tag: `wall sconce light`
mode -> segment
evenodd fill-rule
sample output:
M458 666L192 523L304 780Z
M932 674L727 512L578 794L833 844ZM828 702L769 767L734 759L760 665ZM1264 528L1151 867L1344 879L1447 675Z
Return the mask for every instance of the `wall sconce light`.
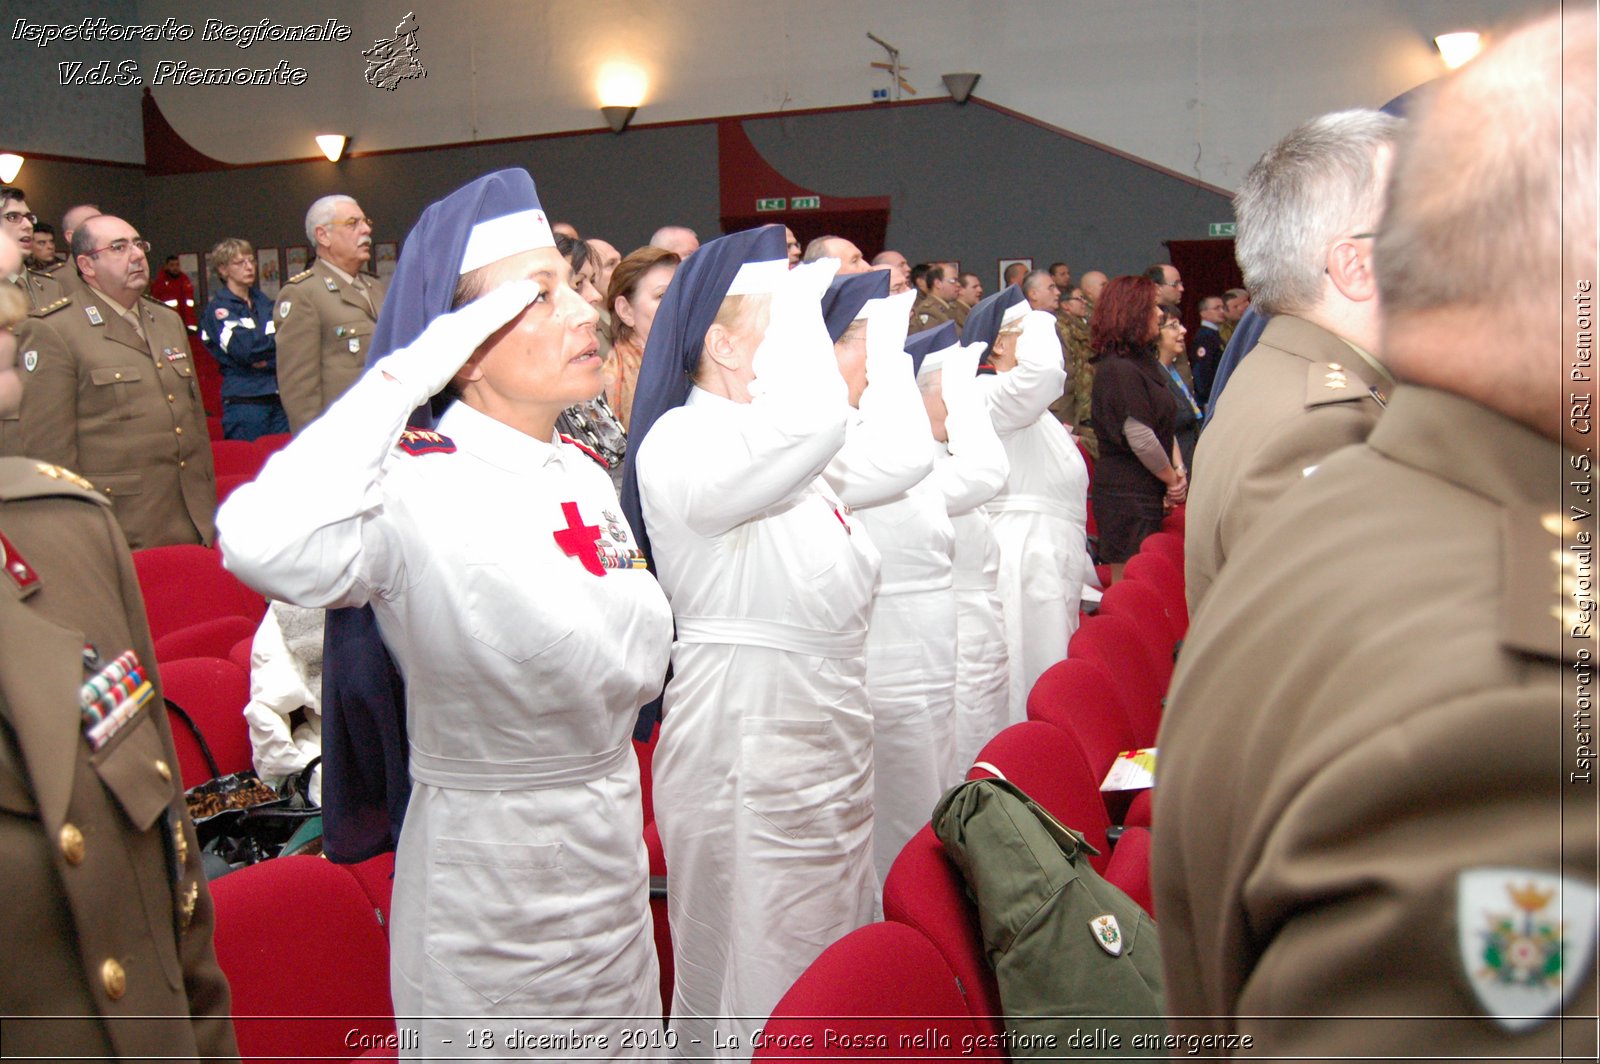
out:
M626 128L644 99L648 79L644 70L627 61L613 61L602 66L599 72L597 86L600 109L612 131L619 134Z
M1478 54L1482 46L1480 33L1468 31L1458 31L1434 36L1434 43L1448 69L1453 70L1462 66Z
M619 134L624 131L637 111L637 107L627 106L612 105L600 107L600 109L612 131Z
M960 105L966 103L981 76L979 73L968 72L964 73L954 73L942 75L942 80L947 90L956 104Z
M22 155L11 153L2 153L0 157L0 183L9 184L15 179L25 160Z
M330 162L338 162L341 157L349 139L346 135L336 134L325 134L314 137L320 149Z

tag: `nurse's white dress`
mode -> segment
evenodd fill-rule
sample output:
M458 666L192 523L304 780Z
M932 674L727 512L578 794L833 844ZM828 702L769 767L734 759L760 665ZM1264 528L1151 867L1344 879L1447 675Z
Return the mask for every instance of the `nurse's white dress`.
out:
M1090 570L1086 539L1088 470L1069 433L1049 411L1049 403L1060 397L1065 380L1063 356L1052 314L1033 310L1026 315L1016 347L1018 365L1010 371L983 377L990 416L1006 452L1011 467L1004 489L985 506L1000 548L999 588L1003 607L1010 673L1008 702L1011 724L1026 719L1026 698L1038 676L1067 656L1067 642L1076 629L1083 583Z
M866 679L873 724L874 790L874 863L879 890L896 855L930 817L953 771L955 755L955 604L952 576L954 535L937 485L927 478L933 468L934 444L910 357L904 351L912 291L866 304L866 384L842 447L823 475L866 528L882 557L881 579L871 615L866 644Z
M1009 723L1009 673L1002 604L998 592L999 548L983 506L1003 488L1009 472L1009 461L988 415L980 380L973 377L978 352L948 354L942 376L947 443L937 445L935 470L927 483L937 485L954 534L953 581L957 621L955 687L954 777L946 786L962 780L982 747Z
M638 773L629 738L637 709L658 686L669 653L670 613L663 594L641 563L606 473L576 446L523 434L457 402L443 416L436 435L400 433L416 398L411 389L372 371L227 501L218 518L226 564L247 583L278 599L309 606L370 605L405 682L413 789L397 853L391 934L391 991L400 1026L420 1029L419 1056L458 1056L483 1046L485 1028L501 1048L512 1028L569 1039L551 1052L574 1057L635 1055L619 1041L620 1018L659 1023L658 971L653 946Z
M880 559L870 539L819 475L844 440L847 413L844 388L823 332L820 343L757 358L752 402L740 404L696 388L685 405L661 416L636 452L641 498L657 571L678 625L662 728L653 764L654 802L667 870L675 964L672 1025L682 1056L749 1058L752 1036L790 985L825 947L873 918L872 817L872 724L865 691L863 649Z

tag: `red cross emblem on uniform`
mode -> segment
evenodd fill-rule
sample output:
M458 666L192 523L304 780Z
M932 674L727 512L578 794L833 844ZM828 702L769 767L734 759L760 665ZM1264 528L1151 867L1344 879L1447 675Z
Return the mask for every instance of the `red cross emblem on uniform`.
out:
M597 576L604 576L606 572L601 560L597 546L601 531L597 525L584 524L576 501L561 503L563 515L568 523L566 528L555 530L552 535L563 552L580 560L586 570Z

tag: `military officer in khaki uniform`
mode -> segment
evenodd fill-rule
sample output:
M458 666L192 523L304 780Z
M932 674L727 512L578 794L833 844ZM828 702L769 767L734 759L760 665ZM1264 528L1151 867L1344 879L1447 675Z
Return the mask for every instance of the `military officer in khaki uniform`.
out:
M0 1014L5 1014L5 1053L52 1058L213 1060L238 1054L229 1013L230 992L214 956L212 905L182 790L140 592L124 539L103 496L77 475L33 459L0 458L0 720L0 860L4 861L6 892L0 923Z
M1382 294L1385 360L1403 383L1367 441L1327 457L1246 534L1211 590L1186 639L1160 736L1153 873L1170 1027L1177 1035L1249 1035L1247 1058L1596 1059L1596 811L1590 694L1596 657L1592 496L1564 489L1563 480L1594 481L1592 428L1568 421L1562 386L1578 325L1553 294L1591 291L1595 270L1595 13L1573 8L1507 38L1440 86L1435 104L1413 113L1375 253ZM1486 270L1505 280L1491 306L1481 299Z
M909 334L913 334L931 329L956 318L953 303L958 285L954 278L947 276L941 263L929 267L924 277L927 287L911 310Z
M1193 614L1240 537L1290 486L1337 448L1366 439L1391 389L1392 379L1377 358L1378 290L1372 268L1372 243L1399 120L1374 111L1347 111L1322 116L1295 129L1251 168L1235 201L1238 229L1237 256L1263 311L1275 316L1215 404L1196 448L1186 511L1185 546L1186 594Z
M361 376L385 292L384 281L359 272L371 256L372 221L364 216L358 203L346 195L333 195L317 200L307 213L306 232L316 250L316 262L307 270L288 279L280 292L276 307L277 371L280 397L293 432L297 433L318 416Z
M18 334L24 381L20 423L26 454L83 472L110 501L132 549L179 543L210 544L214 537L215 479L205 417L183 324L174 311L140 295L148 281L147 245L125 220L102 214L83 223L74 236L74 255L85 285L82 293L33 312Z

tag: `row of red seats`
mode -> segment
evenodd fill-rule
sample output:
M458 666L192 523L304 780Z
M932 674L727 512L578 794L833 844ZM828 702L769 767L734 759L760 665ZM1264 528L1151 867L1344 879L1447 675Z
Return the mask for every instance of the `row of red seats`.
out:
M1148 541L1071 641L1067 659L1046 672L1029 695L1029 721L1007 728L984 747L967 778L987 777L991 765L1062 821L1082 832L1101 855L1089 859L1094 868L1153 915L1148 874L1151 844L1148 790L1131 804L1103 795L1098 786L1122 751L1153 746L1174 655L1187 627L1182 578L1182 511ZM757 1058L857 1059L889 1053L901 1058L947 1058L955 1054L1007 1059L999 988L987 958L976 912L962 878L929 825L898 856L884 886L885 921L860 929L826 949L782 999L764 1029L768 1045L755 1053ZM854 1047L839 1035L867 1035Z

